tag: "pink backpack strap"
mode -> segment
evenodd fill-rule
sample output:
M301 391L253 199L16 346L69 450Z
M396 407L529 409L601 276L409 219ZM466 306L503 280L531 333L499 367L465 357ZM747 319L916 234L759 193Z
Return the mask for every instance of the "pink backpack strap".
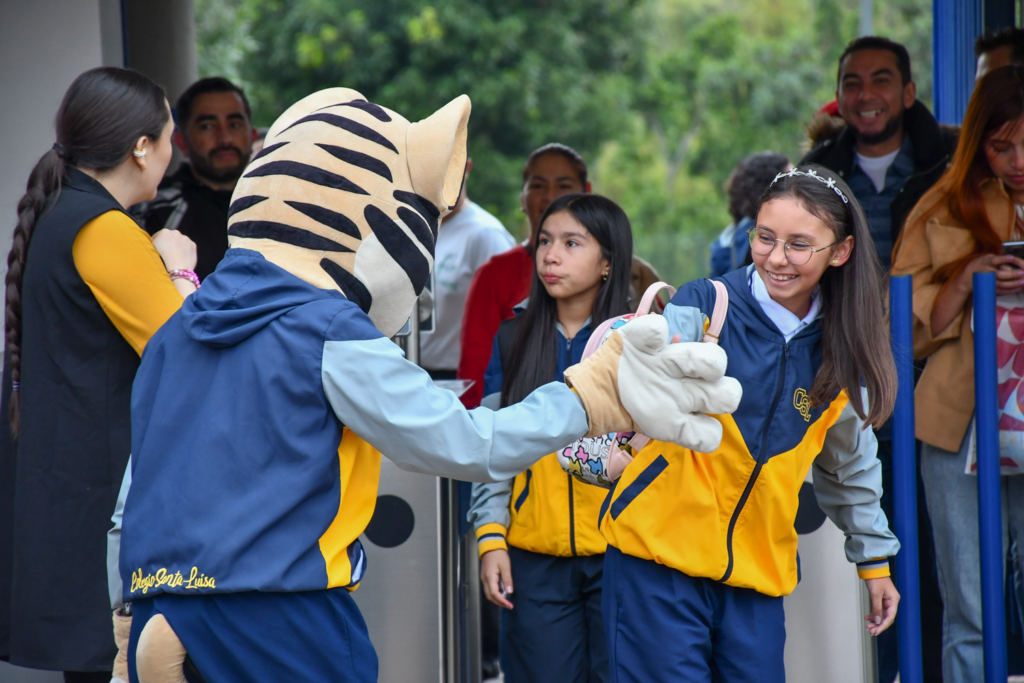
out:
M600 324L592 333L584 349L581 360L584 360L597 351L602 341L612 326L624 316L618 316L607 320Z
M649 314L656 296L662 289L666 289L670 292L670 296L674 296L676 289L664 282L657 282L648 287L642 298L635 314L628 314L609 319L600 324L592 333L582 355L582 359L586 359L596 351L613 325L621 320L643 315Z
M728 295L726 287L722 282L715 280L709 280L716 290L716 297L713 311L710 320L709 325L704 334L703 341L717 344L725 321L726 314L728 307Z
M642 297L635 315L644 315L649 314L656 296L663 289L667 289L670 293L670 297L675 295L676 289L664 282L659 281L649 286L646 290Z
M638 452L651 441L650 437L640 433L636 433L628 442L628 444L636 454Z

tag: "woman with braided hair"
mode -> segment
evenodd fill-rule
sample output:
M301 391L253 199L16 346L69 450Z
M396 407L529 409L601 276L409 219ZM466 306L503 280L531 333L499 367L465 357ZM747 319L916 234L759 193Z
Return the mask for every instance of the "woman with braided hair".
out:
M8 482L0 493L0 617L0 657L20 666L63 671L66 681L109 681L116 649L111 629L105 558L107 532L130 449L130 394L139 359L148 340L197 287L195 244L179 233L163 231L151 239L125 212L128 206L153 198L170 160L173 123L163 90L143 75L126 69L100 68L83 73L70 86L55 117L56 142L34 166L21 202L6 274L6 354L2 410L9 419L10 437L0 442L0 479Z

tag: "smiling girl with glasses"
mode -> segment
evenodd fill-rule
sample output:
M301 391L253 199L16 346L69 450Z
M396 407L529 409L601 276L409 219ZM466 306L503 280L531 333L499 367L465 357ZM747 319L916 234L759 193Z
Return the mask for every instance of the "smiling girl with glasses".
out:
M818 504L846 536L846 558L856 564L872 598L866 627L873 636L887 629L895 618L899 596L889 576L889 559L900 548L880 508L881 472L875 436L867 425L881 425L892 411L896 393L895 370L885 323L880 268L864 215L847 186L820 167L806 166L778 175L761 198L755 226L750 232L753 265L718 278L728 294L728 308L718 342L729 358L726 375L740 381L744 394L735 414L713 416L723 430L720 447L707 454L654 439L636 452L601 509L599 526L608 544L604 566L603 609L613 681L713 681L783 683L785 628L782 597L794 589L798 580L796 516L803 482L811 470ZM700 341L708 327L719 296L709 280L684 284L665 311L670 334L686 342Z

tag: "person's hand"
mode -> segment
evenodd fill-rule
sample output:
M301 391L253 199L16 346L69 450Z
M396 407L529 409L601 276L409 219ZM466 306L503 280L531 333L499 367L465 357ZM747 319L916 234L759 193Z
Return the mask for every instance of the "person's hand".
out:
M513 609L513 605L504 595L513 593L510 558L507 549L495 549L484 554L480 561L480 578L486 599L502 608ZM504 593L501 591L504 586Z
M866 627L871 636L876 636L888 629L895 619L900 596L895 587L890 577L864 579L870 595L872 612L865 617Z
M970 261L961 274L956 284L963 294L968 295L973 291L973 274L992 272L996 273L996 285L997 295L1013 294L1021 290L1024 285L1024 260L1010 255L1002 255L984 254Z
M164 263L166 270L194 270L197 262L196 246L192 240L178 231L163 229L154 234L152 238L153 244Z

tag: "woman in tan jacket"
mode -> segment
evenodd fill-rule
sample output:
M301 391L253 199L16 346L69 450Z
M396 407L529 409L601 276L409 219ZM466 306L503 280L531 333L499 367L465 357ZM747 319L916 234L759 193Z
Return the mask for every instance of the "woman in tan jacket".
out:
M909 216L894 254L892 274L913 277L914 357L928 360L915 392L917 438L922 441L921 468L934 535L940 590L944 602L943 675L946 682L982 681L983 671L976 478L964 474L974 408L973 336L971 326L972 275L978 272L996 272L998 295L1014 294L1024 288L1024 260L1000 255L1002 242L1024 239L1024 68L1006 67L989 73L978 83L971 99L953 162L940 182L925 194ZM1003 504L1010 535L1018 541L1020 560L1024 560L1024 477L1003 478Z

